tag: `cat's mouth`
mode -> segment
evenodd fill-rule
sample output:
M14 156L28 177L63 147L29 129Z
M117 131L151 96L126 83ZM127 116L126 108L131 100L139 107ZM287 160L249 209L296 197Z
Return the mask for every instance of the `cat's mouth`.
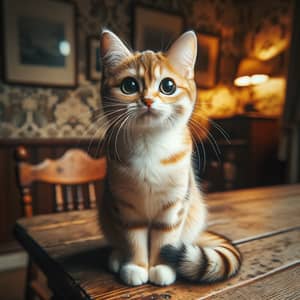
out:
M144 109L140 112L139 117L144 118L153 118L161 116L161 113L159 111L152 108L146 108Z

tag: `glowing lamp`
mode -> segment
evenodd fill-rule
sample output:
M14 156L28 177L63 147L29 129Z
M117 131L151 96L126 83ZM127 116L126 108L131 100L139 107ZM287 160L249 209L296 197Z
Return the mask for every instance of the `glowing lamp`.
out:
M257 59L255 58L243 58L239 64L237 74L235 79L234 82L235 85L240 87L249 86L260 84L265 82L269 79L269 75L271 70L270 66L265 62Z

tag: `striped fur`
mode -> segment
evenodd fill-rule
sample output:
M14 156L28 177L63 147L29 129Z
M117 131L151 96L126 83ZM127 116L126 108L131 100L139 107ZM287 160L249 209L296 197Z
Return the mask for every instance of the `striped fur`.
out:
M186 279L196 282L217 282L234 276L238 271L240 267L242 259L241 255L237 248L233 246L229 240L211 232L205 232L199 242L194 244L181 244L178 248L168 244L161 249L161 254L164 259L175 267L179 275Z
M101 53L103 61L103 73L101 91L103 108L109 125L105 136L108 166L108 173L104 196L99 208L100 223L105 236L114 249L109 261L110 269L119 275L126 284L137 285L149 282L159 285L169 285L175 281L177 274L194 281L215 281L232 276L237 270L240 264L240 254L227 240L213 234L204 232L206 224L206 209L203 198L196 183L192 166L192 139L189 124L196 100L196 88L193 76L193 70L196 58L197 40L194 32L189 32L180 37L165 54L148 51L132 53L112 32L104 31L101 38ZM164 92L161 85L166 78L177 87L169 94ZM131 84L123 86L129 77Z

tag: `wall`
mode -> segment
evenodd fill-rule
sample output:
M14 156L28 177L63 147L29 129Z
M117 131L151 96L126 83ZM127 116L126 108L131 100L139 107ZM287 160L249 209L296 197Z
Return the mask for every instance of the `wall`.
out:
M198 0L146 1L114 1L86 0L74 0L78 14L77 19L78 35L79 87L73 90L58 88L40 88L24 86L11 86L0 81L0 138L19 138L90 137L94 135L96 128L90 127L93 115L100 105L99 90L99 82L89 82L86 77L86 40L88 36L98 35L102 26L109 28L129 42L132 35L132 6L136 3L148 5L168 11L182 14L187 27L199 31L221 35L220 76L220 82L227 84L231 82L240 49L238 26L239 20L238 10L232 0L218 1Z
M235 1L237 12L238 10L238 23L234 24L238 29L234 37L239 45L239 50L237 53L238 59L245 57L252 56L262 60L267 60L272 67L272 78L267 82L251 89L247 88L234 88L230 83L224 85L221 81L214 89L206 91L200 91L199 96L201 100L201 110L207 115L215 118L228 116L229 117L240 113L244 113L246 104L254 103L254 109L260 114L264 116L279 117L282 113L285 97L286 75L288 63L289 44L290 40L293 3L293 0L277 0L273 1L263 0L256 0L254 1ZM228 66L226 59L224 70Z
M214 89L201 91L199 97L202 104L201 110L211 117L228 116L241 112L241 106L250 99L249 93L232 88L232 83L239 59L246 55L252 55L265 59L276 55L284 50L288 45L291 25L290 21L292 0L260 1L240 1L228 0L220 1L198 0L114 1L86 0L71 0L77 5L78 49L79 70L78 74L79 86L73 90L57 88L38 88L22 86L10 86L0 81L0 137L16 138L88 137L94 136L97 128L91 126L93 115L100 105L99 88L99 82L89 82L86 77L86 40L88 36L98 35L102 26L106 26L128 41L132 35L132 8L135 3L148 5L163 10L182 14L185 20L186 27L201 32L215 34L220 36L221 42L220 58L218 72L219 83ZM260 99L257 110L270 115L280 115L283 106L285 80L281 78L266 87L273 92L266 95L263 88L254 93L254 97ZM277 65L286 66L287 62L280 59ZM280 69L279 75L283 74L284 70Z

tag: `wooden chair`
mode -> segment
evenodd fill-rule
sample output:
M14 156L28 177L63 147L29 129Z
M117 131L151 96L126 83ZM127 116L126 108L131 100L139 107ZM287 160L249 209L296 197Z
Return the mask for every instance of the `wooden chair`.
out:
M33 213L32 183L37 182L42 182L52 184L54 188L55 199L54 203L53 212L59 212L73 210L79 210L87 208L96 208L96 197L95 182L103 180L106 174L106 162L105 158L93 159L86 153L79 149L70 149L60 158L55 160L47 159L37 164L30 164L28 151L23 145L16 149L15 155L16 161L17 181L21 196L21 202L23 209L23 213L25 217L31 217ZM42 299L47 299L51 298L49 290L44 283L44 287L39 281L37 269L29 257L29 262L27 271L26 288L26 300L33 299L37 296ZM83 187L87 188L88 199L84 199Z

